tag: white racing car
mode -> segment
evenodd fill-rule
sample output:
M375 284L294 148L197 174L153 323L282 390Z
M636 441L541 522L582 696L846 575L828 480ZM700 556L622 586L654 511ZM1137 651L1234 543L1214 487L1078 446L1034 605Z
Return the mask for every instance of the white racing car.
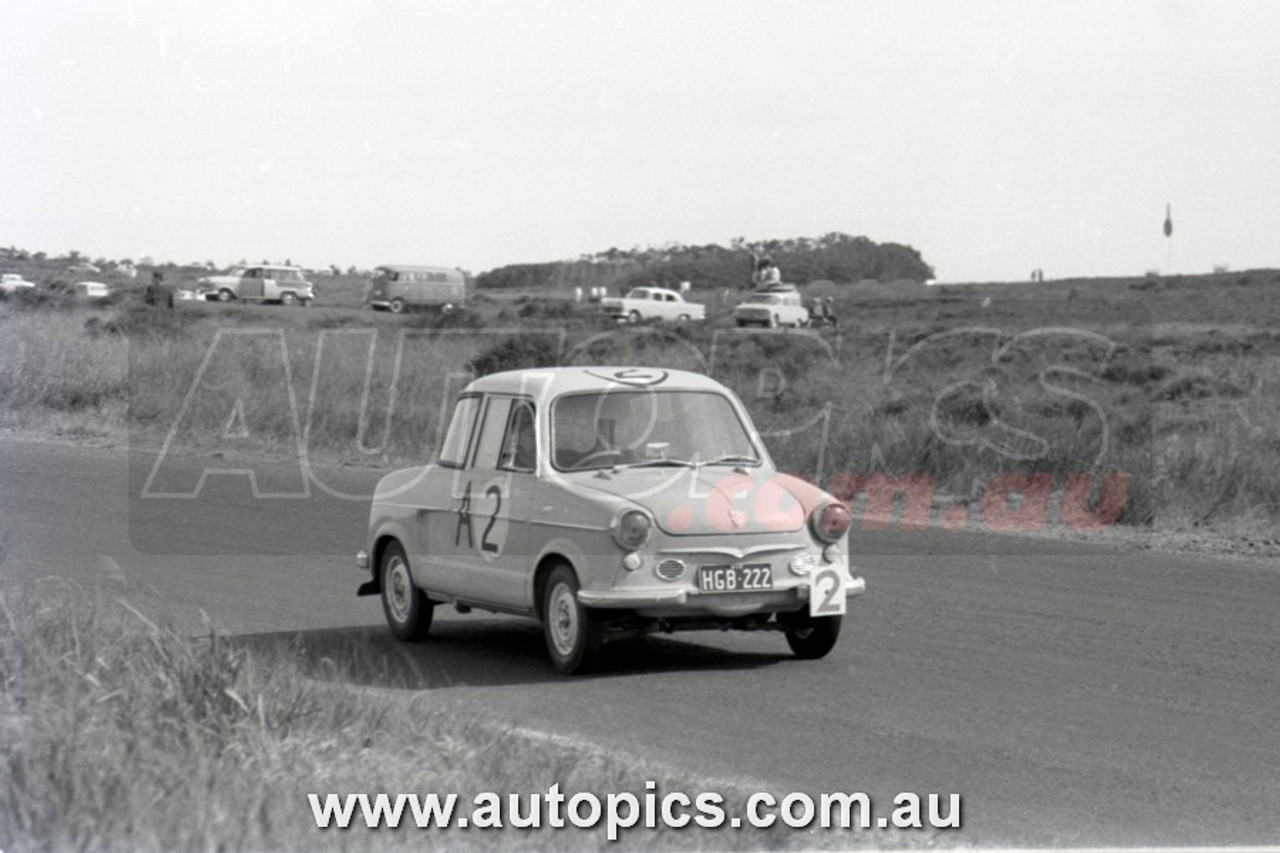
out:
M551 661L564 673L592 666L603 642L643 632L701 629L778 630L799 658L826 656L837 641L848 597L863 592L864 581L850 572L848 538L851 516L848 506L812 485L777 471L741 403L727 388L700 374L652 368L540 368L478 378L461 393L443 442L429 465L393 472L382 479L372 502L366 547L356 557L365 580L359 594L380 594L391 632L404 641L426 637L436 605L520 614L542 621Z

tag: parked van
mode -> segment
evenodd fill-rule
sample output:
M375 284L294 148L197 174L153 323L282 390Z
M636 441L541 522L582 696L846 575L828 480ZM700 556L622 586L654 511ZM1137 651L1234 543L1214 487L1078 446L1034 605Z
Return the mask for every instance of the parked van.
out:
M407 265L388 265L376 267L365 291L365 302L375 308L385 308L394 313L401 313L411 308L432 307L448 312L465 305L466 293L465 277L459 269L429 266Z

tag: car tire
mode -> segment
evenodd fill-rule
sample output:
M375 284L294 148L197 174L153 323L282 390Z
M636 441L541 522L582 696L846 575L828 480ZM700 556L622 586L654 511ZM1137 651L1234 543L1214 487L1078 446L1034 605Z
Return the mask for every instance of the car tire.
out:
M770 319L766 325L770 328L775 328L779 327L780 323L780 318L776 315L772 315Z
M403 314L407 307L403 299L395 298L389 303L388 307L391 312L395 314Z
M631 310L627 316L627 321L632 324L636 324L640 322L641 318L640 313L636 310Z
M281 305L288 307L294 307L297 303L297 296L290 292L281 295Z
M229 288L223 288L218 291L217 296L218 301L226 303L235 300L235 295Z
M564 674L581 674L593 668L599 659L601 638L600 624L590 609L582 605L577 599L579 585L576 575L569 566L561 564L552 570L545 585L542 611L545 639L549 655L555 668Z
M785 621L786 627L785 634L788 644L797 658L811 660L823 658L833 649L838 639L843 619L843 616L826 616L812 617L805 611L789 616Z
M398 639L407 642L418 642L426 638L433 620L434 604L413 582L408 561L400 544L392 541L383 552L380 565L381 593L384 613L392 634Z
M680 314L677 319L677 323L686 323L690 321L690 316L687 314Z

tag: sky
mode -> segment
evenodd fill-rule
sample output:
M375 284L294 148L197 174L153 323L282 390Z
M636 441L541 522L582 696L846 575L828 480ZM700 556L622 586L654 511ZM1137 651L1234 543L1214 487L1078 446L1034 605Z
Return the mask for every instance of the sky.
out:
M316 267L416 263L458 266L476 273L504 265L573 258L607 249L810 237L839 232L914 246L943 282L1026 280L1037 267L1052 278L1280 267L1280 4L1267 0L1138 0L823 2L697 0L473 2L206 0L0 0L0 245L58 254L226 265L247 258ZM1162 234L1167 204L1172 206L1173 237Z

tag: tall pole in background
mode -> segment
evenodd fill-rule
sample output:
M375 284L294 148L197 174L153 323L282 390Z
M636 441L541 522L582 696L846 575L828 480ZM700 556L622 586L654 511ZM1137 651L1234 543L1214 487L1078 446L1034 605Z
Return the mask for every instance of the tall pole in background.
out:
M1167 254L1165 272L1166 275L1171 274L1171 262L1173 225L1171 217L1171 203L1166 203L1166 216L1163 225L1163 232L1166 238L1167 246Z

